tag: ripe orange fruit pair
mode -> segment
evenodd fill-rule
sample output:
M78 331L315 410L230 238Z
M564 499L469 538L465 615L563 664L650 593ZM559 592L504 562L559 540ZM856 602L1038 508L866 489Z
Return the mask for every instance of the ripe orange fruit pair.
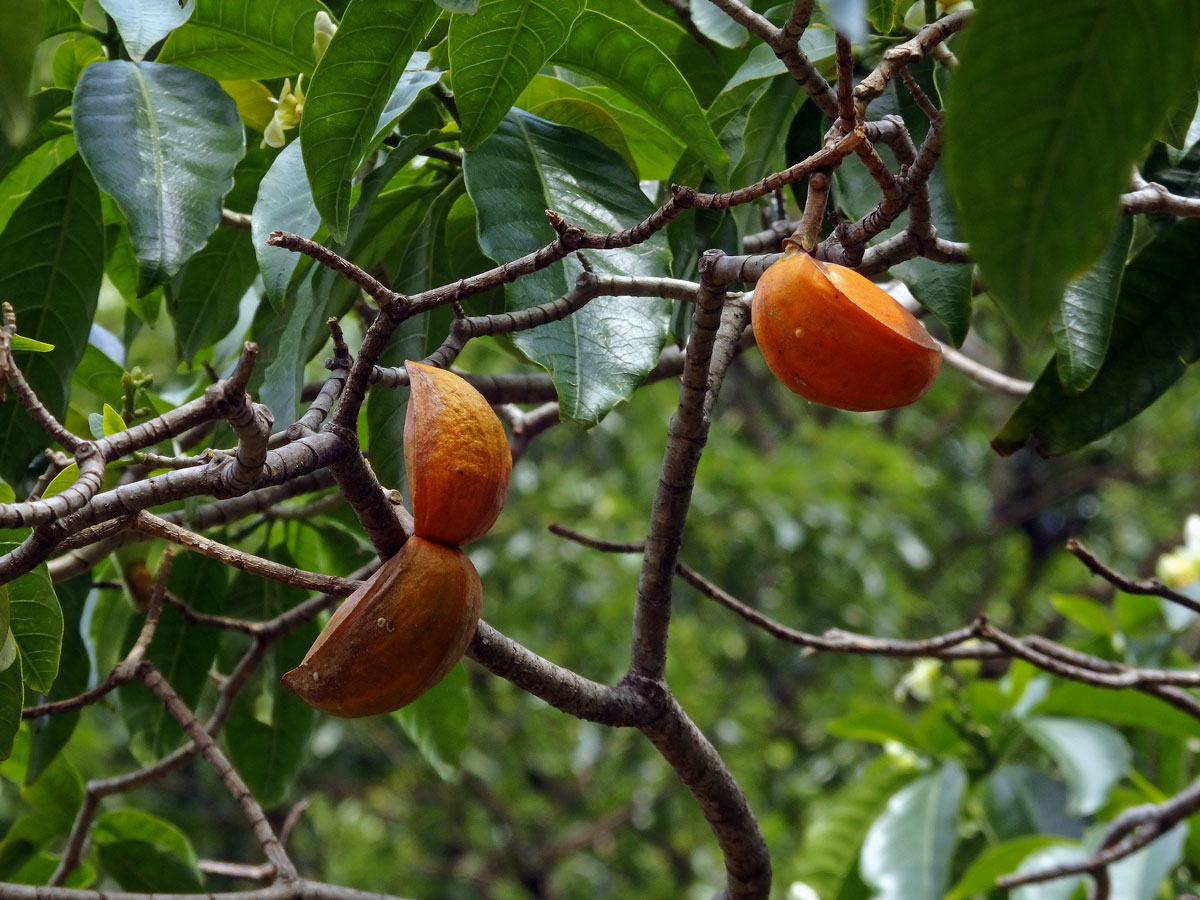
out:
M484 398L462 378L442 369L409 362L410 394L404 433L405 466L414 518L414 535L337 609L298 667L283 675L283 684L304 701L330 716L355 717L384 713L406 705L437 683L463 655L473 636L480 614L482 591L478 573L459 547L481 536L492 526L504 502L511 471L511 456L502 426Z
M755 286L752 307L752 322L756 340L771 371L788 389L822 405L853 411L883 410L908 405L927 392L939 370L942 357L940 347L919 322L891 296L865 277L844 266L821 261L794 248L764 272Z

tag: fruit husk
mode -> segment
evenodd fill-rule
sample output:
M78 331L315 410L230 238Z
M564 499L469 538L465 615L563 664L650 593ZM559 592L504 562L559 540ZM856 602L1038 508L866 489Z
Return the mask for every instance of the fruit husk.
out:
M284 685L306 703L327 714L342 717L361 717L389 712L407 704L435 685L462 657L475 632L480 613L482 590L476 570L462 550L413 536L387 562L340 605L298 666L281 677Z
M767 269L756 284L752 306L752 322L757 343L771 371L788 389L822 405L854 411L891 409L911 404L929 390L941 366L941 348L914 316L873 282L849 268L820 261L803 252L786 256Z
M482 536L491 528L504 504L512 467L511 455L502 426L486 400L464 379L446 370L410 361L405 363L410 378L410 394L403 437L406 474L414 519L414 533L427 539L460 547Z

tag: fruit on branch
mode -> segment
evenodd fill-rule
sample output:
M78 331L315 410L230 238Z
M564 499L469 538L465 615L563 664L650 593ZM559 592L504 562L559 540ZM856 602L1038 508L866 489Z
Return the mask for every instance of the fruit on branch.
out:
M410 361L405 364L410 380L410 394L403 437L405 464L416 536L459 547L480 537L491 527L503 506L511 474L512 460L503 428L485 398L462 378L446 370Z
M388 712L404 706L435 685L463 655L474 634L480 614L482 592L479 577L469 558L460 549L413 536L337 609L298 667L283 675L282 683L303 701L327 714L343 717L360 717Z
M793 248L761 275L753 294L752 319L755 338L771 371L789 389L817 403L846 410L861 411L888 409L908 405L924 394L936 377L942 358L940 347L919 322L891 296L859 273L839 265L820 261Z

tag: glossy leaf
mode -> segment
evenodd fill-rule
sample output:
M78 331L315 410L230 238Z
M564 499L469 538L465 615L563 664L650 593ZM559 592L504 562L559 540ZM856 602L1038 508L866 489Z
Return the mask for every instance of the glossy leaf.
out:
M1051 326L1057 352L1056 361L1060 381L1068 394L1078 394L1090 385L1101 367L1110 340L1121 280L1133 235L1132 217L1119 217L1115 231L1104 254L1088 272L1068 285L1062 304L1052 317Z
M1163 735L1187 739L1200 738L1200 724L1192 717L1170 705L1166 701L1138 692L1108 690L1074 682L1065 682L1055 686L1032 710L1039 715L1072 715L1101 720L1114 725L1147 729Z
M602 145L578 131L515 112L507 117L488 140L463 160L467 189L479 213L480 246L496 263L509 261L544 246L553 232L539 222L547 208L557 210L567 221L596 232L618 231L637 223L653 210L622 160ZM559 395L563 418L592 424L632 392L656 361L666 337L669 303L652 299L598 298L570 317L514 336L516 346L552 373ZM670 258L662 234L647 242L629 249L589 254L596 271L627 275L668 275ZM579 265L571 259L506 286L508 309L525 309L565 294Z
M203 890L203 878L197 865L195 853L186 835L175 825L149 813L134 808L122 808L105 813L97 818L92 828L91 835L102 870L128 891L174 893L199 892Z
M710 0L690 0L688 8L693 22L698 30L706 37L715 43L728 48L744 47L748 40L748 33L745 28L734 20Z
M104 236L99 195L90 173L79 159L62 164L37 185L10 218L0 238L0 296L15 307L18 329L25 335L55 345L53 352L17 355L16 360L30 384L53 415L63 415L71 375L84 350L101 283L104 260ZM15 484L21 480L31 459L47 444L47 437L16 402L0 405L0 432L5 436L0 452L0 476Z
M731 183L740 186L754 183L773 171L787 167L784 157L784 143L791 123L804 98L803 92L796 89L795 81L788 77L773 79L762 94L750 105L741 134L741 153L730 153L733 163Z
M867 0L866 9L866 15L875 30L883 34L889 33L894 27L897 8L897 0Z
M245 232L221 227L212 235L207 244L187 261L167 286L167 307L175 327L175 335L184 361L190 364L198 351L211 346L231 332L238 321L240 301L259 273L253 243Z
M423 757L435 770L442 779L448 780L452 777L467 746L467 731L470 720L470 694L465 666L460 662L434 687L403 708L394 712L392 716L412 741Z
M187 69L155 63L108 62L92 64L84 73L74 94L73 117L79 150L102 189L111 194L127 220L134 249L142 267L143 289L174 276L188 259L205 245L220 221L222 197L231 189L234 168L245 152L244 131L234 103L214 79Z
M1113 864L1109 870L1111 881L1111 896L1136 900L1154 900L1161 895L1160 890L1164 881L1183 859L1184 844L1188 831L1188 823L1180 823L1139 851Z
M439 12L432 0L353 0L313 77L301 123L302 152L315 204L335 240L345 241L349 224L351 179L359 167L388 101L410 57Z
M589 8L576 19L566 42L553 58L555 62L594 77L633 101L658 121L669 122L690 147L702 158L719 182L726 183L729 175L729 160L708 123L692 89L669 58L656 46L628 25Z
M864 881L875 890L877 900L940 900L947 889L954 850L958 840L957 825L958 809L967 783L964 774L957 764L948 763L935 773L922 777L891 797L884 811L870 827L862 847L860 870Z
M915 772L886 756L880 756L868 765L860 774L831 797L823 798L804 835L796 856L795 877L815 890L820 897L840 897L844 886L856 878L860 847L869 829L886 807L890 798L914 778Z
M1066 780L1068 788L1068 813L1088 815L1100 808L1113 785L1128 771L1133 753L1119 732L1107 725L1080 719L1038 716L1021 720L1026 732L1056 763Z
M420 50L411 57L386 103L377 123L374 136L368 147L376 148L393 129L423 93L439 81L442 75L439 71L429 69L430 55Z
M1183 375L1188 365L1200 357L1200 318L1194 314L1200 302L1200 257L1193 251L1200 240L1200 220L1183 220L1142 250L1127 267L1121 286L1108 352L1090 387L1078 394L1069 396L1062 388L1054 361L1049 364L993 442L994 449L1006 455L1032 440L1037 451L1047 456L1069 452L1097 439L1140 413Z
M961 207L963 229L991 294L1020 333L1033 334L1044 324L1061 301L1068 282L1092 265L1104 249L1119 194L1127 188L1130 170L1194 76L1195 35L1200 29L1200 8L1167 0L1130 4L1122 0L1065 0L1050 7L1033 0L983 4L964 37L947 105L946 161L948 180ZM1036 28L1037 41L1029 40L1030 28Z
M1076 875L1020 887L1011 892L1011 900L1071 900L1075 895L1076 889L1084 880L1083 876ZM1064 845L1047 848L1028 856L1017 869L1018 873L1038 871L1058 865L1079 862L1088 855L1082 847L1075 845Z
M563 44L574 21L584 7L584 0L481 0L477 12L469 16L456 16L451 20L448 39L453 90L462 125L462 143L468 149L474 149L504 117L534 75Z
M316 13L328 8L317 0L258 0L250 4L237 0L206 0L199 4L188 23L176 29L167 40L157 58L158 62L184 66L224 80L294 77L299 73L311 74L315 63L312 48L314 35L313 24Z
M187 21L195 7L195 0L188 0L184 5L174 2L144 2L140 0L100 0L100 4L116 24L122 40L133 62L141 62L152 46L167 37L170 32Z
M7 584L9 607L9 626L20 656L22 677L30 688L44 694L49 692L57 674L63 637L63 615L45 564L41 564L28 573Z
M267 239L272 231L287 231L311 238L320 226L320 216L313 202L304 167L299 141L293 141L279 153L261 182L251 218L251 238L268 297L277 312L282 309L288 284L300 258L299 254L267 245Z
M621 128L614 117L607 112L597 103L581 99L559 98L540 103L527 110L533 115L551 122L575 128L588 134L621 156L636 174L637 166Z

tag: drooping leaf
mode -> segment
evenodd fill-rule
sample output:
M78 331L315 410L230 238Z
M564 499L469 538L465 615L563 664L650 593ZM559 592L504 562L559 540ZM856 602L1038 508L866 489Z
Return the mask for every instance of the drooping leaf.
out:
M374 136L368 146L368 150L377 147L392 130L424 92L440 81L442 72L427 68L430 64L430 53L419 51L412 55L387 101L376 125Z
M467 733L470 717L470 695L465 666L459 662L438 684L414 701L392 715L426 760L444 781L451 778L467 745Z
M221 227L210 238L203 248L190 258L167 285L167 307L175 327L175 333L184 361L190 364L197 351L212 345L231 332L238 321L240 301L259 273L252 240L245 232Z
M1132 756L1131 750L1119 731L1101 723L1079 719L1039 716L1022 719L1022 725L1026 732L1056 763L1066 780L1068 788L1068 813L1087 815L1095 812L1104 802L1111 788L1128 770Z
M30 688L44 694L50 691L58 671L63 635L63 615L45 564L41 564L28 573L7 584L9 603L9 626L20 656L22 677ZM0 545L6 553L13 545Z
M131 240L142 268L143 290L174 276L192 255L203 247L220 222L222 199L232 186L234 168L245 153L244 131L234 102L212 78L184 68L159 64L112 61L90 65L80 80L73 105L73 118L79 149L101 188L112 196L128 222Z
M463 159L467 188L479 214L480 246L491 259L502 263L542 247L553 232L538 223L546 209L556 210L570 222L596 232L619 231L638 222L653 209L622 160L602 145L578 131L515 112L506 117L490 138ZM666 337L669 303L653 299L598 298L568 318L514 336L517 346L551 373L559 392L561 413L567 419L593 423L632 392L655 363ZM670 270L666 242L661 233L643 244L623 250L588 254L597 272L627 275L667 275ZM578 262L560 263L506 286L508 309L524 309L563 295L573 282Z
M939 771L921 778L892 796L883 813L872 823L862 846L860 869L864 881L874 889L878 900L940 900L947 889L954 850L958 839L957 827L958 809L966 784L965 774L956 763L947 763Z
M311 238L320 225L320 216L313 202L304 167L299 141L293 141L278 154L260 185L251 220L251 236L268 298L277 311L281 311L289 281L300 259L300 255L281 248L268 246L266 242L272 231L287 231Z
M24 692L24 687L19 659L0 672L0 760L7 760L12 753L14 741L20 729Z
M1127 267L1121 286L1107 355L1089 388L1073 396L1064 392L1053 360L1042 373L1030 394L1021 402L992 444L1002 454L1012 453L1031 439L1040 454L1053 455L1072 451L1100 437L1137 415L1173 384L1200 355L1200 318L1195 313L1200 300L1200 257L1194 251L1200 238L1200 220L1182 220L1143 249Z
M1120 0L1067 0L1049 7L1033 0L983 4L964 37L947 105L946 163L949 182L961 207L963 229L993 297L1019 332L1030 335L1046 322L1060 302L1068 282L1094 263L1104 248L1119 194L1127 187L1131 168L1194 76L1195 35L1200 29L1200 7L1164 0L1130 4ZM1036 28L1038 40L1029 40L1030 27Z
M313 23L317 12L329 9L318 0L258 0L250 4L238 0L208 0L200 3L188 22L170 35L157 58L158 62L184 66L224 80L282 78L300 73L311 74L315 63L312 47L314 35Z
M18 328L24 335L55 345L52 352L17 355L16 360L26 378L48 410L58 417L64 413L71 374L84 350L101 283L104 261L104 236L100 199L94 181L81 160L71 159L46 176L17 208L0 236L0 294L16 311ZM21 480L30 461L49 440L17 402L0 404L0 434L5 435L0 450L0 476L15 484Z
M1078 394L1091 384L1102 364L1107 350L1117 303L1121 280L1133 235L1132 217L1120 217L1117 222L1116 229L1103 255L1089 271L1068 285L1062 304L1051 319L1051 327L1057 352L1056 360L1060 382L1067 394Z
M102 869L128 891L181 893L202 891L204 884L190 840L177 826L147 812L132 808L121 808L104 813L96 819L91 834Z
M455 16L451 21L449 31L449 54L455 99L462 123L462 142L467 149L473 149L494 129L535 74L563 44L574 21L584 7L583 0L549 3L533 0L481 0L477 12L470 16Z
M184 4L173 2L143 2L139 0L100 0L100 4L116 24L126 49L134 62L140 62L153 45L164 39L173 30L186 22L195 8L195 0L189 0Z
M726 183L729 176L729 159L709 125L692 89L669 58L655 45L625 23L589 8L576 19L566 42L552 58L556 63L592 76L624 95L660 122L671 122L676 131L706 164L720 184Z
M345 241L349 224L351 179L359 167L389 99L410 57L439 12L432 0L353 0L313 77L300 127L303 156L315 204L335 240Z
M890 798L913 779L916 773L887 756L876 759L842 789L823 801L804 834L797 856L798 862L793 871L795 877L815 890L820 897L840 898L843 886L856 876L860 848L870 826L884 810Z

